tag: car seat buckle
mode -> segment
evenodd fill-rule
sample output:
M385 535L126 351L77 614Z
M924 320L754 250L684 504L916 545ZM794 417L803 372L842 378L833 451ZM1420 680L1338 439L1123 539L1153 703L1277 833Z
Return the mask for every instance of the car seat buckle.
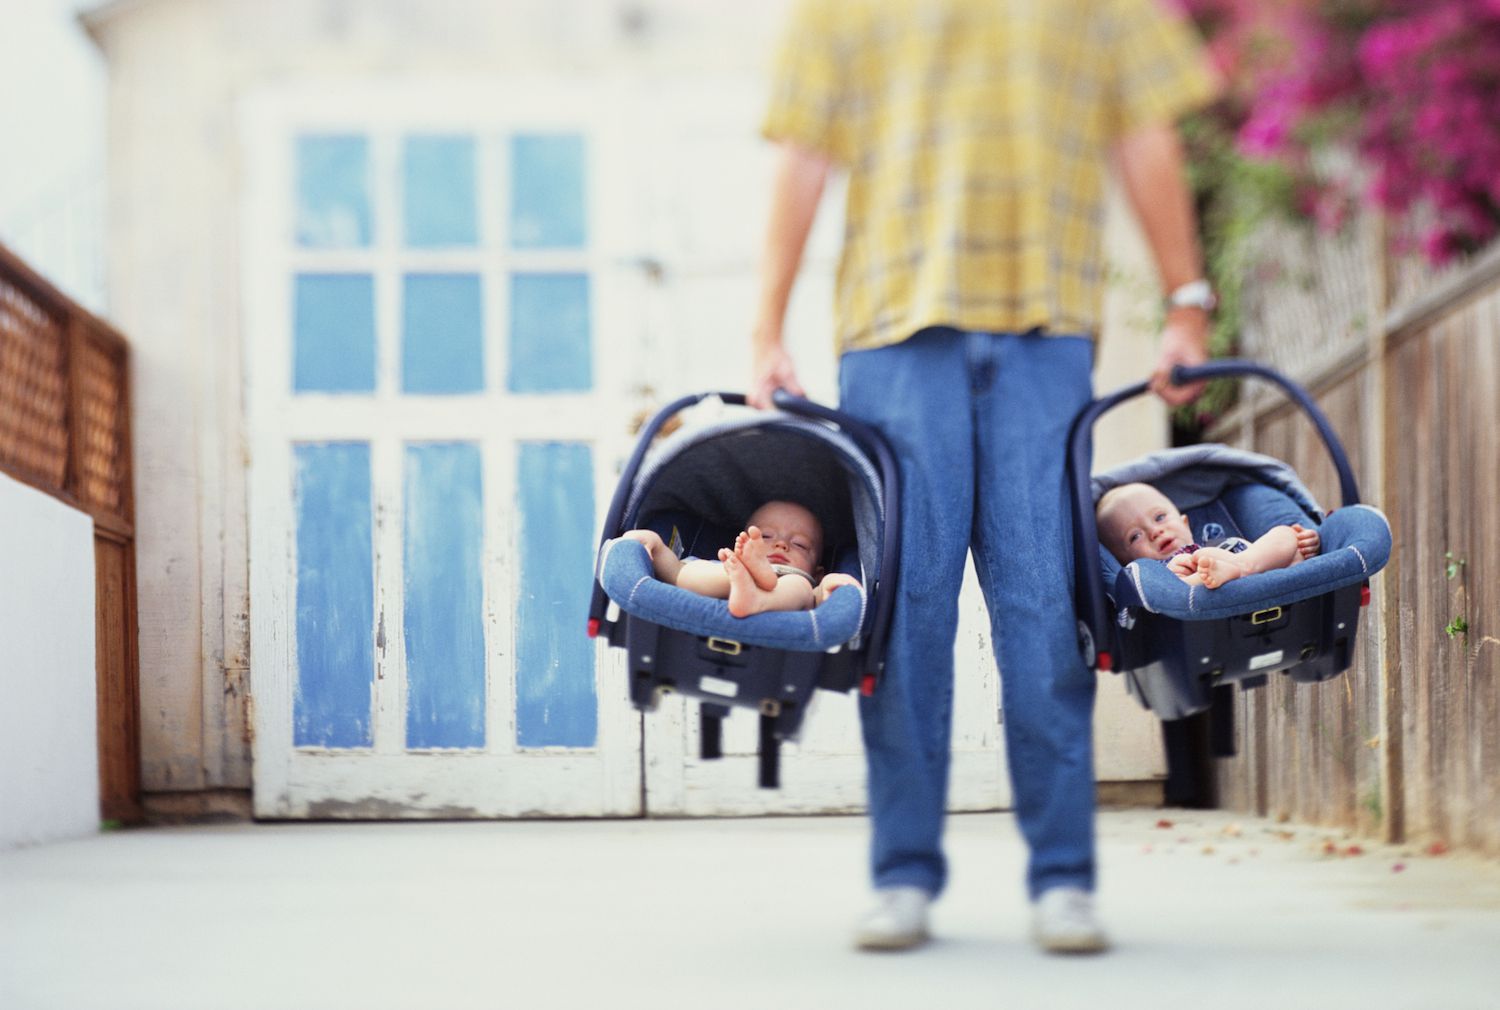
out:
M1253 612L1250 619L1253 625L1259 625L1269 623L1278 619L1282 616L1283 610L1279 605Z

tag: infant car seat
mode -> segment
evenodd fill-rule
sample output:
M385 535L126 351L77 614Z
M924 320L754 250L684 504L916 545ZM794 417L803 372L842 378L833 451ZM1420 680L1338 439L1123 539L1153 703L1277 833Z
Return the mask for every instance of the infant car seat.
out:
M629 695L637 709L652 711L663 694L676 692L699 700L702 757L721 757L721 720L740 706L760 713L760 785L779 785L779 743L797 736L814 689L873 691L881 668L897 567L897 476L893 454L879 433L846 415L778 390L775 412L748 409L741 394L705 393L684 397L662 409L645 428L617 486L601 537L588 632L628 651ZM768 500L790 500L808 507L824 525L824 569L852 574L861 585L837 588L823 605L808 611L763 613L739 619L729 614L726 601L708 598L656 579L645 547L620 535L632 529L653 529L680 555L714 559L720 547L731 547L747 516ZM729 407L721 421L686 428L654 444L668 421L712 396Z
M1160 452L1092 476L1092 427L1100 415L1149 388L1143 381L1091 402L1075 420L1069 441L1069 476L1075 539L1075 588L1081 652L1087 665L1125 675L1129 691L1162 719L1177 719L1208 709L1213 688L1236 683L1247 689L1264 685L1272 674L1283 674L1300 683L1334 678L1351 664L1360 608L1369 602L1369 579L1385 565L1391 548L1390 526L1382 512L1362 503L1344 450L1329 422L1303 389L1273 370L1250 362L1229 360L1173 371L1174 385L1225 376L1256 376L1279 384L1315 424L1339 476L1343 506L1326 516L1290 467L1270 457L1218 445L1202 445ZM1234 535L1253 541L1275 525L1299 523L1320 530L1320 555L1290 567L1241 577L1212 590L1183 581L1158 560L1137 560L1122 566L1099 542L1094 510L1099 497L1112 487L1135 481L1154 485L1188 517L1196 542L1208 545Z

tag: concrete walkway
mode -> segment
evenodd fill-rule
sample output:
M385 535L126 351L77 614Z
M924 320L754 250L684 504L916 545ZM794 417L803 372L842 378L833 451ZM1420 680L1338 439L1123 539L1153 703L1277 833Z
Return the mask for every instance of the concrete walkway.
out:
M849 923L864 904L865 821L855 818L686 821L237 825L131 831L0 855L0 1006L6 1010L362 1008L749 1008L1128 1008L1493 1008L1500 1004L1500 863L1355 843L1329 832L1214 813L1124 811L1101 813L1102 911L1116 943L1113 953L1090 959L1047 958L1029 946L1021 885L1023 850L1009 815L963 815L950 820L951 889L935 912L936 941L917 953L866 955L848 948Z

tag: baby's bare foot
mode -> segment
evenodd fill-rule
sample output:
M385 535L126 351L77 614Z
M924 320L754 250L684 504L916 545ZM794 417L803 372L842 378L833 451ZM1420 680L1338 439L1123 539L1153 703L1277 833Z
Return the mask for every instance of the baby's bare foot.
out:
M1197 574L1208 589L1214 589L1245 574L1244 568L1227 552L1209 548L1198 550L1194 556L1197 560Z
M726 548L720 551L719 556L730 584L728 600L728 609L733 617L747 617L760 611L764 595L740 558L732 551Z
M743 563L757 587L766 592L770 592L776 588L778 577L767 557L768 551L767 545L759 528L753 525L737 536L734 553Z
M1298 524L1293 524L1291 528L1296 535L1298 549L1298 553L1301 559L1306 560L1318 556L1321 547L1320 534L1315 530L1306 528Z

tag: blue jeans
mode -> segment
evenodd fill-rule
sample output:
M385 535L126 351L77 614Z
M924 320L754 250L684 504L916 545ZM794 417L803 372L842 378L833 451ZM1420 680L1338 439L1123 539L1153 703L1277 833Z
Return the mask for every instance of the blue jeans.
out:
M947 881L942 836L948 783L958 598L967 552L972 550L990 618L1001 683L1004 729L1019 827L1029 846L1028 890L1033 898L1055 886L1094 887L1094 785L1091 732L1095 676L1079 659L1072 597L1071 532L1064 480L1066 438L1071 420L1091 397L1092 344L1083 337L972 333L934 327L894 346L846 353L840 364L841 409L874 425L890 439L901 471L901 568L884 675L872 697L860 700L873 832L872 871L876 887L917 886L936 896Z

